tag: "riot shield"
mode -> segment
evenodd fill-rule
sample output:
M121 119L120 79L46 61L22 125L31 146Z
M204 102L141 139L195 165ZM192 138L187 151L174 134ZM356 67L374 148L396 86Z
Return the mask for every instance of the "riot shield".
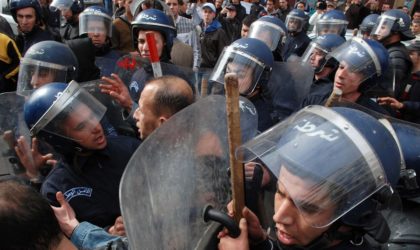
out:
M130 160L121 181L120 188L120 203L130 247L134 249L204 249L206 245L209 234L215 233L214 229L218 224L214 222L205 223L201 214L203 209L209 204L220 210L224 210L227 203L230 199L230 188L228 172L228 148L225 97L216 95L212 95L198 101L176 114L150 135L140 146ZM245 141L254 135L257 129L257 118L254 114L255 108L249 101L241 98L241 124ZM249 127L244 131L245 124Z
M17 95L14 91L0 94L0 150L1 151L0 158L0 180L6 179L16 175L24 174L25 170L15 152L16 140L22 135L28 143L31 141L29 131L23 116L23 108L25 100L24 97ZM28 151L28 158L31 154Z
M310 65L297 62L276 62L273 67L271 76L267 86L272 99L275 112L277 118L280 121L287 117L297 109L304 98L308 95L312 81L313 83L314 71Z
M136 137L136 129L131 126L128 122L123 119L122 112L122 107L117 103L113 99L113 98L106 94L102 93L99 87L99 84L104 83L101 79L91 81L78 83L84 88L104 105L107 109L105 114L106 122L109 122L116 131L121 135L131 136ZM107 131L106 130L107 134L112 134L112 131Z

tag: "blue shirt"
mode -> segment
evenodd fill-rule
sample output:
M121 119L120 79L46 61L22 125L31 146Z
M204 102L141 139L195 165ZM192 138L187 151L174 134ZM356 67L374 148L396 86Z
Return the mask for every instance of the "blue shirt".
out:
M61 191L74 210L79 221L87 221L101 227L105 227L114 224L116 218L121 214L119 204L119 186L121 177L130 158L139 145L140 141L131 137L118 136L114 137L107 137L107 146L102 150L88 152L83 155L78 154L74 157L72 162L65 163L61 162L54 168L46 178L41 188L41 194L49 200L52 205L58 206L55 196L56 192Z

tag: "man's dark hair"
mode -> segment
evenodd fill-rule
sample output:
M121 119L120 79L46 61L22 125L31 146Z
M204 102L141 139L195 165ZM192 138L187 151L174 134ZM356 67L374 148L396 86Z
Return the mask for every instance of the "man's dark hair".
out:
M147 84L159 81L159 88L155 95L154 100L154 113L158 115L166 114L171 115L176 113L194 102L194 98L193 93L191 88L191 94L186 93L185 89L178 89L176 84L174 84L175 81L180 82L180 81L185 82L186 86L191 87L184 79L175 76L168 75L156 78L146 83Z
M28 249L41 250L50 249L58 244L63 236L53 211L48 202L36 191L32 187L13 181L0 182L0 226L1 224L0 234L2 239L0 242L0 249Z
M246 16L242 21L242 25L243 24L247 26L250 27L252 23L256 21L258 19L257 17L252 15L250 15Z

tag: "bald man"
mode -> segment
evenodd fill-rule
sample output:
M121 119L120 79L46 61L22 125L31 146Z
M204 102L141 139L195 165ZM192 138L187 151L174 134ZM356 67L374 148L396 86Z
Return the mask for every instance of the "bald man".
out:
M135 111L133 118L136 120L136 125L140 134L140 138L143 140L164 122L177 112L194 102L194 94L189 84L184 80L176 76L163 76L147 82L141 94L138 102L139 106Z

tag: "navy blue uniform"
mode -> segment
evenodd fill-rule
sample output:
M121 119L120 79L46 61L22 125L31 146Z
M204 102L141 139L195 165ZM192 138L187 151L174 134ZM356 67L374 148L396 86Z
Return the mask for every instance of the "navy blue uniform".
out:
M107 145L103 150L93 151L87 153L74 155L72 162L61 162L54 168L46 178L41 188L42 195L48 199L51 204L58 206L55 196L58 191L62 191L66 199L74 210L79 221L87 221L98 226L103 227L113 225L117 217L121 214L119 204L119 186L121 177L130 158L139 145L140 141L136 139L128 137L119 136L117 137L107 137Z
M40 28L36 25L31 32L19 34L16 38L16 43L22 55L23 56L30 47L34 44L43 41L50 40L54 40L54 39L53 35L49 32Z
M297 55L298 57L302 56L311 41L309 37L307 36L305 32L300 32L295 35L293 35L289 34L287 37L282 49L282 56L284 61L288 61L286 60L293 54Z

